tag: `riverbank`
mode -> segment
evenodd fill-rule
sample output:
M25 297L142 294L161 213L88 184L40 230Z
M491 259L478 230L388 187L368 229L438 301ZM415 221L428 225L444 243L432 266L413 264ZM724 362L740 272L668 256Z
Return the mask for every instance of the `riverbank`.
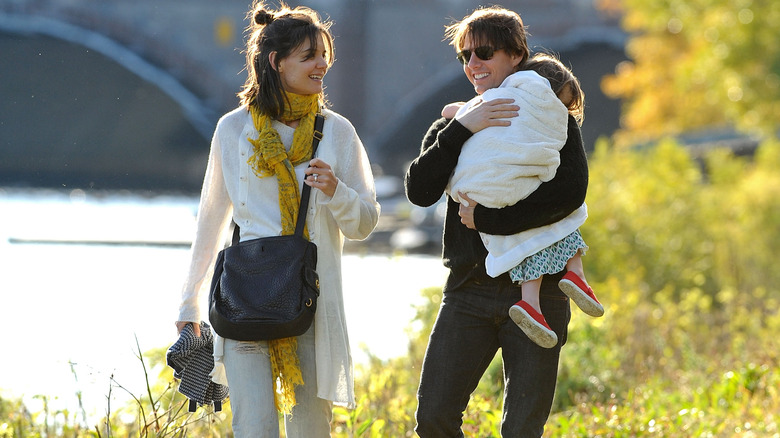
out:
M46 395L52 408L77 406L79 393L89 415L104 415L110 393L116 404L129 395L112 387L112 379L136 395L143 392L145 381L137 355L138 345L142 351L166 347L175 341L175 322L181 285L188 263L188 245L196 200L176 196L140 200L137 196L116 194L97 201L76 193L26 192L0 192L0 266L4 274L4 316L0 320L6 354L0 379L0 393L5 397L22 397L32 408L41 403L40 396ZM343 261L344 298L352 350L356 363L365 360L364 348L382 359L407 354L405 329L413 317L420 289L443 284L444 270L438 256L378 253L366 246L353 246ZM159 244L179 241L178 245Z

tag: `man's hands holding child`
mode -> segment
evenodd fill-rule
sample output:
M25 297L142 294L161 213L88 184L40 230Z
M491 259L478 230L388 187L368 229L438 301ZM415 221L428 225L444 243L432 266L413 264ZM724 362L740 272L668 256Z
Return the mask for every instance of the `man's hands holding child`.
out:
M480 101L467 110L464 114L460 115L457 119L463 126L473 133L478 132L485 128L492 126L510 126L511 122L509 119L518 116L520 107L514 103L514 99L503 98L486 101ZM442 116L446 118L452 118L464 103L460 102L456 102L446 105L442 111Z
M474 210L477 204L477 203L462 192L457 192L460 199L460 204L458 213L461 218L461 222L468 228L476 230L474 219Z

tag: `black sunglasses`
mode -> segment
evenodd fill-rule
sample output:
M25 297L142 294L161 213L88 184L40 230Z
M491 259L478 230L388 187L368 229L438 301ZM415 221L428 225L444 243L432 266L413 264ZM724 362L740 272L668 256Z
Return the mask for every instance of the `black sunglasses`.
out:
M457 53L457 58L463 65L467 65L470 60L472 52L480 59L484 61L490 60L493 56L495 51L500 50L499 48L495 48L488 46L481 46L474 49L469 49L463 50Z

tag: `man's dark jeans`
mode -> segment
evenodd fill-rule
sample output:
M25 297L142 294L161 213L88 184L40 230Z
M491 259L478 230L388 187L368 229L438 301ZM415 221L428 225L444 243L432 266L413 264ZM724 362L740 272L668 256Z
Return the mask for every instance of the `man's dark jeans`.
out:
M519 285L493 279L469 280L459 285L445 286L442 303L430 337L424 361L418 395L417 424L416 431L421 438L445 438L462 437L462 415L474 390L497 350L501 347L504 370L504 403L501 433L506 438L541 437L550 411L555 391L560 350L567 338L567 328L571 315L569 300L556 286L561 274L544 276L540 295L541 307L546 320L559 338L559 344L551 349L542 348L531 341L508 316L508 309L522 297Z

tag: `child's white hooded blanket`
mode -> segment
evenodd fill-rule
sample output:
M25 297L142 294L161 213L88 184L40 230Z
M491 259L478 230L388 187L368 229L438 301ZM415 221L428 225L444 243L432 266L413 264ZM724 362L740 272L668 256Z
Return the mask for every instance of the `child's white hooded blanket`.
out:
M514 204L526 197L538 188L541 183L552 179L560 162L559 152L567 140L568 124L568 110L553 92L548 81L533 71L519 71L507 77L500 87L490 89L466 103L456 114L456 120L481 101L487 101L499 98L512 98L520 108L518 117L510 118L511 125L486 128L476 133L463 145L458 162L446 191L455 201L460 202L458 192L464 193L479 204L492 208L499 208ZM582 225L587 217L587 209L584 204L578 210L556 223L509 236L499 236L480 233L483 241L489 253L486 262L487 273L495 277L518 265L525 258L565 237Z

